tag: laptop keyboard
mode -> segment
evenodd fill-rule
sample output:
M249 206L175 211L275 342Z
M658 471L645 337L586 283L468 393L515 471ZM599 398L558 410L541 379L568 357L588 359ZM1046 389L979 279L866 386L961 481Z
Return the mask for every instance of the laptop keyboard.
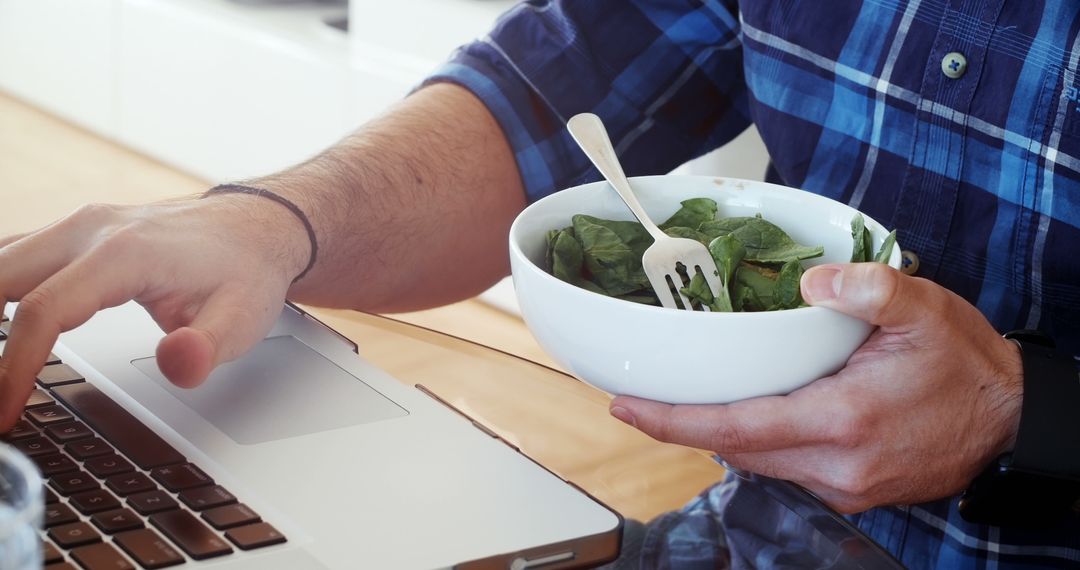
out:
M287 541L281 533L127 411L59 359L50 354L19 422L0 438L24 453L38 465L45 481L45 518L42 534L45 569L82 568L92 570L156 569L233 554L237 550L253 550ZM0 324L0 340L5 339L9 323L5 317Z

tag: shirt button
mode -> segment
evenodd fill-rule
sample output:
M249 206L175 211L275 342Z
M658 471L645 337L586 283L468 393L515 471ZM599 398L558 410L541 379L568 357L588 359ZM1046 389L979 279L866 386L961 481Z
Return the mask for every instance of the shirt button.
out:
M915 253L909 250L903 250L901 253L901 265L900 269L903 274L912 275L916 273L919 267L919 258Z
M941 69L946 76L952 79L957 79L964 75L966 71L967 63L965 56L958 52L951 52L945 55L941 63Z

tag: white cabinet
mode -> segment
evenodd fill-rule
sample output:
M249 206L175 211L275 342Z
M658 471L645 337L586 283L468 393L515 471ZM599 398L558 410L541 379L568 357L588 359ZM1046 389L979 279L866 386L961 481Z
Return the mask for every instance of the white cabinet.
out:
M116 50L113 25L119 2L115 0L0 0L0 88L10 93L99 132L107 132L115 122L113 60Z
M347 124L349 91L348 45L345 37L315 37L307 44L230 14L208 9L205 2L125 1L117 26L121 50L116 54L117 104L116 138L126 144L214 180L238 179L264 174L301 160L332 143L356 125Z
M210 181L232 180L269 173L308 158L403 96L457 46L488 29L498 15L514 3L509 0L355 0L347 6L330 2L287 3L276 6L226 0L0 0L0 88L68 119ZM352 24L348 33L325 24L326 20L342 18L348 13Z

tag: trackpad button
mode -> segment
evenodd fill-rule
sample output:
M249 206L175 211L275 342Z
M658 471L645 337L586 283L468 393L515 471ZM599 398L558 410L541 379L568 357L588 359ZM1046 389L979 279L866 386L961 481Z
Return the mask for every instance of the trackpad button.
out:
M408 412L351 374L292 336L266 338L241 359L218 367L201 387L189 390L176 387L161 374L154 356L136 360L131 364L240 445L250 445L405 416Z

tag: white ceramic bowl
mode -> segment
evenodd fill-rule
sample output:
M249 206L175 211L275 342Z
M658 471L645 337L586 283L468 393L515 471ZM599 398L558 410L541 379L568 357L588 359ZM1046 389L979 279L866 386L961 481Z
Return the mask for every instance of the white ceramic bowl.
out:
M567 189L534 202L517 217L510 231L510 251L513 282L525 322L539 343L558 364L578 378L609 393L635 396L673 403L725 403L756 396L784 394L838 370L873 329L868 323L825 308L809 307L780 311L745 313L692 312L642 305L597 294L563 282L544 271L545 232L569 226L573 215L581 213L609 219L633 220L632 214L605 181ZM719 217L762 215L804 245L824 245L825 256L803 262L807 265L849 261L852 249L850 222L857 211L846 205L805 191L760 182L716 177L671 175L633 178L631 183L644 208L658 224L675 212L683 199L708 196L719 204ZM882 225L864 215L877 251L888 232ZM889 265L899 268L899 246L894 247Z

